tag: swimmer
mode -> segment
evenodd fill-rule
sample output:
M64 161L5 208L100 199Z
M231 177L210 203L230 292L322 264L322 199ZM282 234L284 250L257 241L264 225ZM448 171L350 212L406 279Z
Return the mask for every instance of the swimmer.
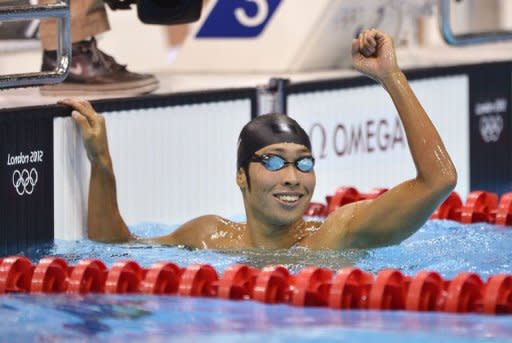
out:
M310 140L302 128L290 117L279 114L262 115L252 120L241 131L238 144L236 182L241 191L247 219L246 223L238 223L213 215L207 215L189 221L168 235L147 239L136 238L129 230L120 213L117 202L115 177L109 152L104 117L95 112L91 104L82 100L66 99L59 102L73 107L72 115L80 128L91 167L88 209L88 235L90 239L105 242L143 241L155 244L180 245L197 248L222 249L251 248L278 249L300 246L315 249L369 248L397 244L411 235L426 222L435 209L455 187L457 177L456 170L437 131L414 94L405 76L397 65L393 41L387 34L371 29L362 32L352 43L353 64L357 70L378 81L389 94L401 118L417 173L416 177L405 181L373 200L355 202L336 209L322 222L306 222L302 216L312 197L316 181Z

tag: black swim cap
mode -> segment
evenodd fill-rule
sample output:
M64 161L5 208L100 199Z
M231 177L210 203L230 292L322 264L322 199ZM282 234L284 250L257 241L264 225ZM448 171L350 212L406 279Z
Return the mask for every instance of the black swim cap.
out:
M255 152L268 145L279 143L294 143L304 145L311 151L311 145L309 137L303 129L295 120L284 114L273 113L259 116L247 123L241 131L238 142L237 165L237 169L244 166L245 167L252 157Z

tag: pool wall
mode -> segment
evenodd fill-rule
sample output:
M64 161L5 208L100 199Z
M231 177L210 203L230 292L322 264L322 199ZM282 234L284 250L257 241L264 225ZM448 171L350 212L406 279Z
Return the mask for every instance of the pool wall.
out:
M94 101L95 108L106 115L112 156L117 177L120 210L129 224L150 221L177 223L202 214L213 213L230 216L243 213L240 193L234 182L235 172L236 140L240 129L250 118L258 113L257 87L251 88L162 95ZM58 238L79 239L84 236L89 166L77 130L66 109L58 106L31 107L0 110L0 155L4 162L0 164L0 173L3 184L0 200L0 234L3 254L20 251L34 243ZM317 172L318 186L314 199L321 202L339 186L354 186L364 192L376 187L391 187L399 181L414 176L414 171L396 113L384 90L366 77L349 78L293 83L284 88L284 93L289 114L297 119L312 136L314 153L319 160ZM508 191L512 182L512 166L510 124L511 62L411 70L406 73L413 87L438 128L458 168L459 182L456 190L463 198L472 190L481 189L501 193Z

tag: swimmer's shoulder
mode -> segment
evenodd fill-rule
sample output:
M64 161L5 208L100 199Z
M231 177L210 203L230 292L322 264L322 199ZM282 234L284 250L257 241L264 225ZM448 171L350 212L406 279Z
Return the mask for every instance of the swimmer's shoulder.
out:
M307 222L310 229L306 229L306 236L296 245L314 249L332 249L349 248L352 242L350 237L351 223L355 217L358 207L364 206L367 201L359 201L361 202L348 204L337 209L333 212L322 222Z
M211 237L215 237L219 232L223 232L235 230L239 226L243 225L216 215L205 215L193 219L183 224L173 232L168 235L154 238L150 240L153 243L173 245L181 245L196 248L206 248L205 244L211 241Z

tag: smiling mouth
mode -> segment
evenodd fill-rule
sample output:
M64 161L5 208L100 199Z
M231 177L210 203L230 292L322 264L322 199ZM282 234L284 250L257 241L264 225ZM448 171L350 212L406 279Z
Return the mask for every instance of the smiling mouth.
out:
M282 202L288 204L293 204L299 201L299 199L303 197L303 194L274 194L274 198L275 197Z

